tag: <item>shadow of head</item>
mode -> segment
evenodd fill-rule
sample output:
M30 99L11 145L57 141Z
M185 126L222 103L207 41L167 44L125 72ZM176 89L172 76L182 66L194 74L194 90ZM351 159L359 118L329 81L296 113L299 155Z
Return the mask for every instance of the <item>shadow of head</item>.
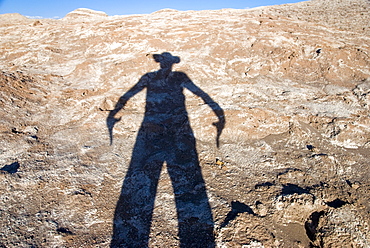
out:
M153 59L158 63L160 63L160 67L163 68L171 68L173 64L178 63L180 63L180 59L178 56L174 56L170 53L168 52L164 52L161 54L153 54Z

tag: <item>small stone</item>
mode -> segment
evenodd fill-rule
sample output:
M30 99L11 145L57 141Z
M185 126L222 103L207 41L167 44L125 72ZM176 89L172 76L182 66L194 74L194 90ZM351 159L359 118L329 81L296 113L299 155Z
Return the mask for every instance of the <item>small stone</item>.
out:
M361 184L359 182L355 181L356 182L352 183L351 187L356 190L357 189L361 187Z
M103 102L99 108L102 111L109 111L114 110L114 105L113 101L112 101L108 99L104 99L104 101Z

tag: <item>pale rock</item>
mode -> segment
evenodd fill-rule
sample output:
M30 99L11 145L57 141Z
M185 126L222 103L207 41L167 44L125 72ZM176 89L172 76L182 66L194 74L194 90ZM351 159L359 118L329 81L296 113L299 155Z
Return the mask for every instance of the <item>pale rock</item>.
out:
M80 21L89 20L96 20L108 17L108 16L105 12L101 11L99 11L83 8L79 8L67 14L62 20L68 21L75 20L82 20Z

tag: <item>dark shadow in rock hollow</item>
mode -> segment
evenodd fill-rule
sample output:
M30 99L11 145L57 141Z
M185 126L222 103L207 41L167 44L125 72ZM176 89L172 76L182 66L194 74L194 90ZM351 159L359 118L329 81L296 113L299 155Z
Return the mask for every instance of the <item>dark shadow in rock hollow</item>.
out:
M222 228L226 226L239 215L239 213L245 213L251 214L255 216L257 216L251 208L247 205L238 201L232 201L231 204L231 210L227 215L225 219L221 224L220 227Z
M173 56L169 53L153 55L154 60L160 63L161 70L148 73L141 77L138 83L122 96L107 118L107 125L110 132L111 143L113 139L113 127L120 119L115 118L116 113L123 108L128 100L142 90L146 88L146 99L145 116L138 133L130 164L124 180L121 193L116 206L111 247L148 247L151 222L156 192L161 170L165 161L174 191L178 222L178 232L180 247L215 247L214 234L213 235L214 224L211 209L206 192L205 184L199 163L194 135L190 126L185 104L185 97L182 91L186 88L201 98L212 109L219 120L215 125L217 129L217 143L225 123L224 112L217 103L213 101L211 97L194 84L185 73L172 71L172 64L180 62L180 58Z
M6 165L0 169L1 171L5 171L12 174L17 172L20 166L21 165L17 162L14 162L14 163L7 165Z
M288 195L297 193L298 195L305 194L309 194L309 190L301 187L297 185L288 183L288 184L283 185L282 192L280 192L284 195Z

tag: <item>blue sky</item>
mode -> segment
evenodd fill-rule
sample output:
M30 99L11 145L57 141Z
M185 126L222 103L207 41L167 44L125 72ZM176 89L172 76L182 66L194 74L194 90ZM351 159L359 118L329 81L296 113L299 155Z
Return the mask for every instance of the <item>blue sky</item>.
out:
M226 8L234 8L238 9L251 8L260 6L275 5L279 4L300 2L304 0L301 0L225 0L143 0L0 0L0 14L9 13L19 13L26 16L49 18L62 18L68 13L78 8L87 8L95 10L103 11L109 15L147 14L161 9L168 8L179 10L203 10L208 9L210 10Z

